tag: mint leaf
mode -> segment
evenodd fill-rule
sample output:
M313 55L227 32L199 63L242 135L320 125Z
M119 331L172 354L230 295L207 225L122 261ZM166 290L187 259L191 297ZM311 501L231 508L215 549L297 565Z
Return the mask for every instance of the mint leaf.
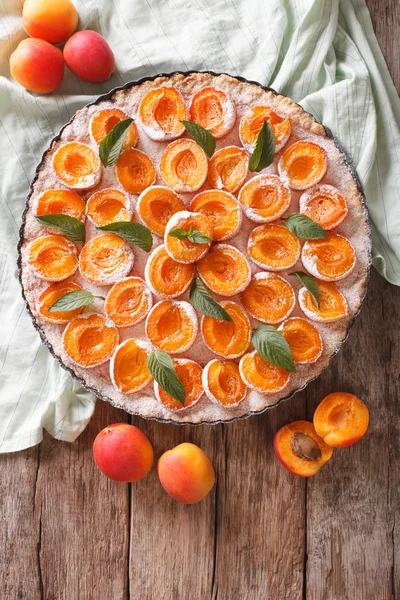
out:
M307 239L307 240L328 238L327 232L317 223L309 217L301 213L291 213L284 219L284 224L293 234L302 239Z
M203 283L200 278L196 278L190 290L190 300L193 306L201 313L216 319L232 322L232 319L225 309L217 302L212 297Z
M148 253L151 250L153 243L152 235L149 229L140 223L125 221L120 221L118 222L110 223L106 225L97 227L98 230L114 233L129 242L137 246Z
M133 121L131 117L118 122L101 142L99 146L99 154L101 161L104 166L109 166L114 164L117 160L121 151L123 143L128 132L128 130Z
M311 294L319 310L320 308L320 299L318 286L317 282L314 278L307 274L301 271L291 272L290 275L294 275L298 277L301 282L307 289Z
M213 154L216 147L216 141L213 135L206 129L194 122L185 120L179 120L185 127L188 132L193 138L198 145L204 150L210 159Z
M90 292L86 290L74 290L66 293L55 301L49 308L49 312L58 312L71 311L78 308L92 304L96 298L104 300L105 298L101 296L95 296Z
M205 235L200 231L196 230L191 226L188 231L182 228L177 228L172 230L167 234L170 236L176 238L180 240L188 240L195 244L203 244L208 243L213 241L212 238Z
M268 122L264 120L262 127L258 135L255 147L249 162L249 170L254 172L259 172L273 163L275 152L275 139L273 131Z
M288 343L285 338L277 329L269 325L261 324L253 331L252 338L252 343L259 354L268 362L289 372L295 372L296 369L291 350Z
M183 384L178 377L171 357L163 351L157 349L148 356L147 363L148 368L151 374L160 387L184 406L185 398L185 392Z
M85 243L85 226L81 221L69 215L63 214L46 214L48 215L36 216L35 218L43 226L59 231L72 240L72 241L82 245Z
M180 240L186 240L188 237L188 231L182 228L177 228L172 230L167 234L171 237L176 238Z

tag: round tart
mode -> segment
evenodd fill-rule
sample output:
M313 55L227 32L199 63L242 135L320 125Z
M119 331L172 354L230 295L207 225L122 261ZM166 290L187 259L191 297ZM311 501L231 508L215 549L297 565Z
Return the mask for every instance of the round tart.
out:
M37 170L27 201L19 242L19 268L23 293L34 323L46 345L67 370L98 397L133 414L174 423L218 423L258 413L292 395L320 373L346 337L363 301L370 264L370 232L362 191L355 172L334 138L294 101L260 85L226 75L194 72L157 76L119 88L81 109L50 143ZM291 373L264 360L251 345L252 331L263 323L280 330L292 350L296 371ZM186 392L183 406L154 381L147 365L148 356L157 349L168 353ZM104 167L100 160L99 144L116 123L128 117L134 118L115 164ZM249 171L250 158L264 120L270 124L275 138L274 162L259 172ZM113 232L97 229L120 221L141 223L151 231L153 243L149 253ZM65 232L43 226L36 217L61 214L77 219L85 229L85 244L72 241ZM329 237L317 239L300 239L285 220L290 213L302 213L323 227ZM211 158L180 123L187 118L208 130L217 142ZM96 299L89 305L58 311L49 310L65 293L90 291ZM194 301L201 285L226 312L224 319L202 314L205 305ZM293 273L301 271L314 278L319 289L319 306L310 292ZM175 229L181 230L177 236L168 235Z

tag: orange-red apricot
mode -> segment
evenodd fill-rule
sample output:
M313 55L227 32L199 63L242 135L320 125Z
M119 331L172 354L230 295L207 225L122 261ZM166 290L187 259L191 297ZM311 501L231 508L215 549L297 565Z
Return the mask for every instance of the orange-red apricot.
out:
M160 172L166 184L174 190L178 192L193 192L199 189L205 181L207 176L208 164L207 156L202 148L194 141L190 139L182 139L170 143L165 149L162 155L160 163Z
M298 298L301 309L309 318L315 321L326 322L333 322L346 317L348 313L348 307L346 299L333 283L318 281L318 286L320 301L320 307L319 309L314 299L310 292L303 286L299 291Z
M182 135L185 130L184 125L179 121L187 119L187 110L181 95L177 90L171 87L164 87L147 92L143 97L140 103L138 111L138 116L143 129L150 138L157 141L168 140L174 139Z
M332 450L316 432L312 423L305 421L296 421L281 428L276 434L274 438L274 449L277 456L282 465L291 473L303 477L309 477L316 474L319 470L332 456Z
M147 187L153 185L156 179L156 170L152 161L143 151L131 148L121 153L116 164L116 175L119 182L125 190L132 194L139 194L144 191Z
M22 13L23 19L23 26L27 34L31 37L40 39L52 43L64 42L75 30L78 24L78 14L76 8L70 0L57 0L57 3L52 0L25 0Z
M125 112L117 108L107 108L96 111L92 116L89 123L89 132L93 143L99 145L106 136L108 135L115 125L129 117ZM138 140L138 133L136 123L132 122L125 137L122 148L124 150L136 147Z
M122 221L132 221L132 210L131 203L127 195L118 189L107 188L95 192L88 200L86 206L86 214L95 226L103 226L112 223Z
M318 435L323 438L326 444L333 447L342 447L350 445L356 442L364 436L368 428L369 422L369 414L368 409L364 403L353 394L342 392L334 392L325 397L316 409L313 420L315 429Z
M201 331L204 342L210 350L217 354L226 358L236 358L242 355L248 349L251 338L251 324L244 310L236 303L232 301L224 301L219 303L228 313L232 320L231 322L213 318L206 315L202 317L201 326Z
M264 269L274 271L279 271L287 269L293 266L299 258L301 249L299 239L284 226L272 223L257 227L251 231L248 242L248 253L253 262Z
M62 235L49 235L36 238L27 245L27 261L38 277L47 281L61 281L73 275L77 269L78 265L78 253L76 245L66 237Z
M328 161L326 151L320 146L312 142L302 141L298 141L287 148L282 154L278 163L278 168L279 174L283 181L288 184L291 188L298 190L305 190L317 184L323 177L327 171Z
M153 378L148 369L147 362L148 357L153 349L149 343L140 339L130 338L121 343L116 349L110 361L110 376L113 384L118 391L124 394L130 394L142 390Z
M251 389L267 394L273 394L281 391L288 385L290 378L290 373L281 368L271 364L254 350L244 355L240 360L239 369L241 377L245 384Z
M185 205L182 199L172 190L166 187L156 185L146 188L140 195L136 207L137 212L140 218L147 227L154 233L159 236L164 237L165 227L172 216L177 212L185 210Z
M189 349L193 344L196 338L198 330L198 325L196 312L190 303L184 301L166 300L162 300L153 307L147 316L145 328L147 337L152 344L163 351L172 354L183 352Z
M132 276L124 279L114 284L108 293L105 302L105 310L107 317L113 321L119 328L129 327L143 320L147 315L152 305L152 294L145 284L144 280L139 277Z
M166 251L164 245L160 245L154 250L147 261L145 269L145 279L147 284L154 294L160 295L166 298L174 298L184 293L192 282L194 275L194 265L190 264L180 263L172 259Z
M200 213L206 216L212 224L213 230L213 241L222 241L231 238L239 231L242 221L242 212L239 204L235 197L228 192L221 190L206 190L197 194L192 200L190 206L191 211Z
M233 128L236 117L236 111L234 105L226 93L211 87L207 87L202 89L193 96L190 107L190 120L198 124L209 131L216 139L220 138L227 134Z
M99 157L89 145L79 142L69 142L60 145L54 154L53 159L53 167L56 175L67 187L82 190L91 188L98 184L101 176L101 166Z
M251 154L254 150L258 135L265 120L270 125L273 131L275 139L275 151L279 152L287 142L291 133L291 123L289 118L281 116L269 106L254 106L242 117L239 128L239 134L241 142L245 149Z
M82 315L69 322L64 331L63 336L63 345L66 353L74 363L85 368L93 368L101 365L110 359L118 343L119 339L118 329L113 325L107 323L104 315L93 313L88 315Z
M75 192L71 190L59 189L48 189L40 194L37 199L36 210L36 215L41 216L51 214L65 214L73 217L83 222L85 221L85 216L86 206L84 200Z
M203 368L203 386L206 394L209 399L216 404L228 407L232 407L237 405L246 398L247 388L240 376L238 365L234 362L230 360L223 360L213 359Z
M37 303L37 307L40 314L43 319L51 323L63 324L67 323L81 313L84 307L81 307L67 311L59 311L49 312L49 308L61 297L67 293L78 290L82 290L81 286L72 282L62 281L52 284L43 291L39 297Z
M63 54L65 62L70 70L79 78L91 83L101 83L107 81L115 70L115 60L114 55L107 41L97 32L90 30L83 30L75 33L69 38L64 47Z
M198 272L205 285L215 292L223 296L232 296L243 291L250 282L251 272L248 261L244 255L236 248L226 244L220 243L212 246L209 252L201 259L197 263Z
M214 153L209 162L208 175L208 180L212 188L224 190L231 193L235 193L242 185L246 178L248 171L249 157L244 149L233 146L227 146Z
M134 255L130 247L124 239L112 233L107 233L93 238L84 245L79 257L79 269L83 278L92 283L104 286L113 284L127 276L132 268L134 261Z
M182 410L194 406L204 393L202 382L202 368L197 362L184 358L180 359L172 359L178 378L184 386L185 394L184 406L177 400L171 396L164 390L159 385L155 380L154 382L154 390L155 396L168 410L175 411Z
M165 231L164 241L166 251L174 260L184 263L193 263L202 258L208 251L212 242L198 243L194 243L187 239L182 240L170 235L175 229L185 229L188 233L192 227L194 231L198 231L212 240L213 238L213 228L211 223L206 216L201 213L195 213L187 211L181 211L172 216L167 225Z
M32 92L43 94L47 94L52 92L61 84L64 73L64 59L61 51L47 42L39 39L28 38L21 41L10 57L10 71L15 80L26 89Z
M295 305L295 295L292 286L282 277L276 274L264 272L259 272L254 275L250 283L242 294L242 301L245 308L253 317L265 323L274 324L278 323L288 318L293 310Z
M311 322L299 317L291 317L282 324L278 329L285 338L289 345L292 353L293 359L296 363L304 364L313 363L321 356L323 349L323 343L318 329Z
M309 240L304 244L301 255L302 261L304 266L311 274L320 279L327 281L336 281L345 278L351 273L354 268L356 260L356 256L355 251L350 241L346 238L337 234L328 233L328 238L313 240Z
M282 216L288 209L291 201L291 195L290 190L281 180L278 176L271 174L262 174L254 177L247 181L240 191L238 199L242 206L247 217L252 221L260 223L267 223L275 220Z
M304 192L300 198L299 203L300 212L308 216L326 230L331 230L338 226L346 217L348 213L347 203L345 199L338 189L330 185L325 184L316 186Z

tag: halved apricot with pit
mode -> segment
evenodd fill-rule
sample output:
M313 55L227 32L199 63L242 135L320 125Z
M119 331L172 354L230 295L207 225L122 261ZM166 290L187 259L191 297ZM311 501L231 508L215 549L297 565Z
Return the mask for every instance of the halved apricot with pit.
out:
M207 316L202 316L201 327L201 332L205 343L209 349L217 354L226 358L236 358L242 355L248 349L251 338L251 325L248 317L243 309L236 303L232 301L224 301L219 303L228 313L232 319L232 322L221 320Z
M131 221L132 217L132 210L130 201L126 194L117 189L107 188L94 193L88 200L86 206L86 214L93 223L97 226L103 226L113 222L126 221Z
M244 149L234 146L227 146L214 153L209 162L208 175L208 180L212 188L220 189L234 194L242 185L247 176L248 170L249 159L248 155Z
M264 269L275 271L283 270L291 267L296 263L299 258L301 249L299 239L285 227L281 225L271 224L267 224L254 228L250 234L248 242L248 252L251 259L259 266Z
M153 348L148 342L134 338L130 338L121 343L116 349L111 359L110 366L110 376L113 384L120 393L127 394L134 393L141 390L153 379L147 365L147 359Z
M160 172L166 184L174 190L178 192L192 192L198 190L206 180L208 165L207 157L204 151L194 140L187 139L177 140L169 144L164 151L160 163Z
M288 209L291 201L291 194L289 188L275 175L257 175L249 180L240 191L238 199L242 206L247 217L252 221L260 223L267 223L275 220L282 216Z
M187 211L181 211L172 216L166 227L164 239L165 248L168 253L174 260L184 263L194 263L205 255L211 246L211 242L201 243L194 243L188 239L179 239L170 235L175 229L181 229L189 232L192 227L194 231L198 231L212 240L213 238L213 228L210 222L206 216L200 213L195 213Z
M86 208L85 201L75 192L71 190L59 189L49 189L40 194L37 199L36 210L36 215L41 216L51 214L63 214L71 216L83 222L85 221L85 212Z
M243 380L248 387L254 390L269 394L273 394L282 391L288 385L290 377L290 373L281 368L274 365L265 360L256 350L243 355L239 364L240 374Z
M304 267L314 276L326 281L336 281L345 278L351 273L354 268L356 259L354 248L348 239L337 234L329 233L327 238L307 241L304 245L302 251L301 256Z
M177 212L185 210L185 205L182 199L172 190L163 186L151 186L142 192L139 197L136 207L137 212L140 218L147 227L154 233L159 236L164 236L166 226L170 218Z
M79 269L83 278L92 283L104 286L113 284L127 276L132 268L134 261L134 255L128 244L120 237L111 233L107 233L93 238L84 245L79 257Z
M208 398L214 403L228 407L232 407L237 405L246 398L247 388L240 376L238 365L234 362L229 360L220 360L214 359L207 364L203 370L203 388Z
M242 221L242 214L239 203L233 195L228 192L221 190L207 190L197 194L192 200L190 206L191 211L200 213L206 216L212 225L213 229L213 241L221 241L232 237L239 231Z
M119 336L117 328L113 325L108 324L104 316L97 313L93 313L89 315L80 316L71 321L66 327L63 334L63 343L65 351L72 361L78 365L87 368L93 368L101 365L109 360L117 345L119 340Z
M244 291L242 295L242 302L247 311L255 318L267 324L276 324L288 318L293 310L295 305L295 295L292 286L282 277L272 273L260 272L255 274L247 288Z
M198 124L209 131L215 138L220 138L227 134L233 128L236 117L236 112L235 107L228 95L224 92L211 87L206 87L195 94L192 99L190 107L190 120Z
M99 157L89 145L79 142L68 142L58 147L54 154L53 159L53 168L57 176L67 187L82 190L91 188L99 183L101 175L101 165Z
M278 169L281 179L292 188L298 190L305 190L317 184L323 177L327 171L328 161L326 151L320 146L312 142L304 141L298 141L287 148L282 154L278 163Z
M147 261L145 269L145 275L146 283L154 293L167 298L174 298L184 293L192 282L194 275L194 268L193 264L180 263L171 258L165 249L165 245L161 245L154 250Z
M281 428L276 434L274 438L274 449L278 459L285 468L293 474L303 477L309 477L315 475L319 470L332 456L332 450L317 433L312 423L305 421L296 421Z
M108 293L105 302L105 310L107 317L113 321L119 327L129 327L139 322L146 317L152 305L152 295L142 278L132 276L115 283Z
M82 290L81 286L72 282L61 281L52 284L43 291L39 297L37 303L37 307L40 314L43 319L51 323L63 324L78 316L83 311L83 306L69 311L58 311L50 312L49 309L58 299L67 293L78 290Z
M187 119L187 110L181 95L177 90L171 87L163 87L158 89L147 92L143 97L139 105L138 116L143 129L150 138L157 141L174 139L182 135L186 128L179 121Z
M152 161L145 153L137 149L128 149L121 153L116 164L116 175L119 182L126 191L133 194L139 194L148 187L154 184L156 177L156 170Z
M102 141L118 123L130 117L123 111L117 108L108 108L106 109L101 109L94 113L90 120L89 127L90 136L93 142L99 145ZM135 147L138 141L138 133L136 125L133 121L125 137L122 148L124 150Z
M315 429L318 435L323 438L326 444L333 447L343 447L353 444L362 438L365 434L368 428L369 422L369 414L368 409L364 403L353 394L342 392L334 392L324 398L315 411L313 420Z
M300 212L311 218L326 230L331 230L338 226L345 218L348 213L347 203L345 199L338 189L330 185L325 184L316 186L302 194L299 201Z
M47 281L61 281L73 275L77 269L78 265L78 253L76 245L66 237L62 235L49 235L36 238L27 245L27 261L38 277Z
M253 106L242 118L239 127L239 134L241 142L245 149L251 154L254 150L258 135L265 120L270 125L273 131L275 139L275 151L279 152L287 142L291 133L291 123L289 118L281 116L269 106Z
M285 321L278 329L285 338L289 345L292 353L293 358L296 363L303 364L313 363L321 356L323 349L323 343L318 329L308 321L299 317L292 317Z
M198 328L197 315L192 305L184 301L166 300L162 300L155 305L150 311L146 320L146 334L152 344L165 352L173 354L183 352L190 348L196 339Z
M202 368L196 361L183 358L181 359L173 359L173 363L178 377L184 387L185 393L185 400L183 405L160 387L158 383L154 380L154 392L157 399L160 402L168 409L174 411L185 409L194 406L204 393L202 382Z
M197 263L198 272L205 285L210 288L214 292L223 296L232 296L243 291L250 282L251 272L247 258L236 248L229 245L220 243L213 246L209 252Z
M320 300L320 308L319 308L310 292L304 287L301 288L298 295L299 304L303 312L311 319L315 321L326 322L333 322L346 317L348 313L348 307L346 299L333 283L318 281L318 288Z

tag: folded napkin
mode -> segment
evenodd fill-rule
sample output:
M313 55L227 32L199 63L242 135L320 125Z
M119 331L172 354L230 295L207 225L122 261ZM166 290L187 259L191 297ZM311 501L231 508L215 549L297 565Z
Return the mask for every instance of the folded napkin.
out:
M54 95L38 96L25 91L9 75L9 56L23 37L20 0L9 0L0 4L0 175L0 222L2 243L0 251L0 451L8 452L29 447L41 441L43 428L60 440L73 441L85 427L93 412L95 400L62 369L41 343L23 303L16 268L16 248L24 203L35 168L50 140L75 111L111 88L142 77L175 70L210 70L238 75L267 84L294 99L332 130L353 160L365 190L373 227L374 265L391 283L400 284L400 196L399 192L400 154L400 102L374 35L368 11L363 0L184 0L73 0L80 14L80 28L97 30L107 39L115 54L118 68L110 81L101 85L92 85L79 80L67 70L62 84Z

